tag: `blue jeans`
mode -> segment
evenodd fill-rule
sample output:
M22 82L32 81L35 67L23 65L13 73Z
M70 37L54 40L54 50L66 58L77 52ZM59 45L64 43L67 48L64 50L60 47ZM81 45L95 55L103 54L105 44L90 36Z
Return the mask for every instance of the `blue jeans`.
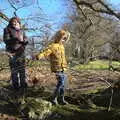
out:
M61 72L56 72L56 77L58 82L57 83L55 91L55 96L61 95L59 96L64 96L65 88L65 80L67 80L67 75L63 72L65 71L59 71Z
M27 87L27 84L25 80L26 79L25 70L25 57L24 53L18 56L14 55L16 56L14 56L9 59L9 62L11 73L12 84L15 89L18 89L20 87Z

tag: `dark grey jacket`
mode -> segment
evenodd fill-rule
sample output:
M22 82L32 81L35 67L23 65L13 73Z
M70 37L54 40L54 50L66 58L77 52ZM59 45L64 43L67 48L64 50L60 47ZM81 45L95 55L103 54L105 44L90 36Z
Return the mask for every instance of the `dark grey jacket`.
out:
M6 45L6 51L11 52L9 53L14 53L19 54L23 53L25 49L25 45L29 42L26 41L26 37L23 31L24 30L16 30L15 28L8 26L4 29L3 39ZM24 40L21 40L22 39Z

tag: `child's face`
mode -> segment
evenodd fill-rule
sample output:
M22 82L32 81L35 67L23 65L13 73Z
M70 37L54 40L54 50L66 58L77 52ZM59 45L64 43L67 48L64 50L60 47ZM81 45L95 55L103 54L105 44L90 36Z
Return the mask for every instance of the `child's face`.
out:
M63 42L63 43L67 41L67 35L66 33L63 37L62 35L61 42Z
M18 22L15 18L12 22L13 27L20 26L19 22Z

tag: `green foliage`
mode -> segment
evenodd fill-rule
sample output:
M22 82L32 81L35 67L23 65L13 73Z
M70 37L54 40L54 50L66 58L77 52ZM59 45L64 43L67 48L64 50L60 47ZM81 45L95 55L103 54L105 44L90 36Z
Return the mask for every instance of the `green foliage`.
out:
M74 68L78 70L108 70L109 68L109 61L105 60L97 60L95 61L91 61L87 64L84 64L76 65ZM120 67L120 62L114 61L112 61L112 66L115 67Z

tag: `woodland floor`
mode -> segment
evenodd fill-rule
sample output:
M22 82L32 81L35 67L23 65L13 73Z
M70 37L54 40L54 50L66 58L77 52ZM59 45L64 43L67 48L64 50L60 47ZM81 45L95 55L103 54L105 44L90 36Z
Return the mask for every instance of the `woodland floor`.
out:
M120 99L119 95L120 93L119 89L120 90L119 86L113 89L112 87L113 83L120 80L120 72L114 71L102 70L85 70L79 71L73 70L69 70L67 73L69 79L70 80L66 82L66 100L71 104L67 105L63 105L53 106L52 109L52 114L45 119L48 120L120 120ZM29 87L27 92L26 97L31 97L35 98L40 97L43 99L50 101L53 90L55 89L56 81L54 73L50 72L49 66L45 65L47 66L41 67L35 67L27 68L27 72ZM20 119L19 114L16 110L15 106L11 104L6 102L1 98L0 99L0 120L14 120L16 119L25 120L21 118ZM10 73L7 69L6 71L1 71L0 74L0 87L2 88L6 88L9 90L10 83L9 79L10 77ZM111 90L114 90L113 99L110 111L108 111L108 108L110 104L110 99L112 94Z

